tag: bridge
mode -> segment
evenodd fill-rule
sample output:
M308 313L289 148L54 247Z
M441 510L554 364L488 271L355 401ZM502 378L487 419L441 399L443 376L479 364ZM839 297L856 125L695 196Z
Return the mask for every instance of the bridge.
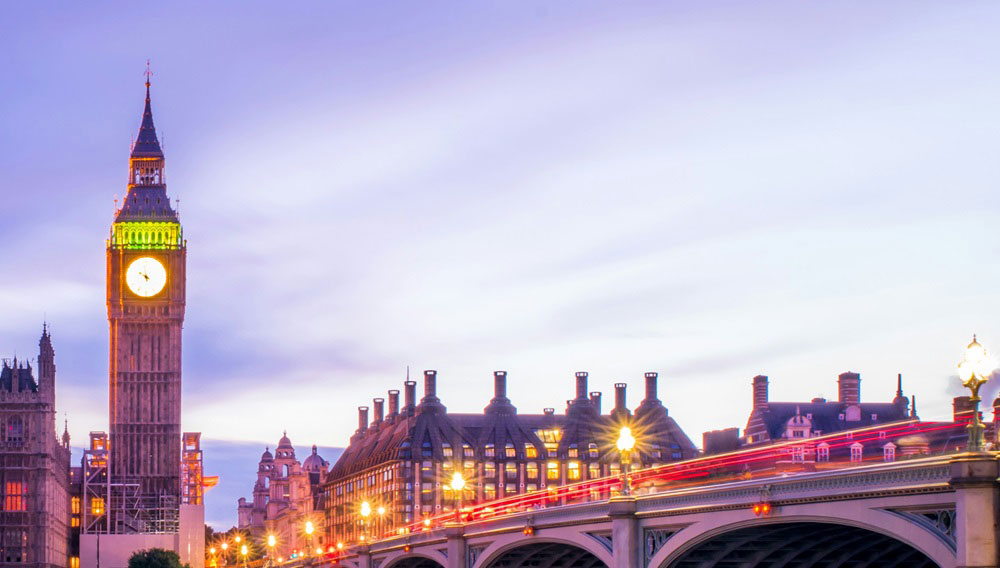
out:
M329 560L331 565L358 568L501 568L513 567L640 568L851 566L976 567L997 566L998 453L992 452L964 452L881 463L858 464L825 471L785 473L757 478L729 478L722 481L701 481L659 486L647 483L642 490L643 471L633 473L640 494L574 500L560 494L554 507L542 501L515 509L478 508L481 513L388 535L346 549ZM673 465L673 479L684 479L683 470ZM583 486L579 492L595 496L594 488ZM717 458L706 467L721 467Z

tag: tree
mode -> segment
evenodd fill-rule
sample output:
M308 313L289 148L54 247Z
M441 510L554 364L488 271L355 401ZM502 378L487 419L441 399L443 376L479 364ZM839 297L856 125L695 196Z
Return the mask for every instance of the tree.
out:
M128 562L128 568L190 568L188 564L181 565L179 556L176 552L167 550L160 548L153 548L146 550L141 550L133 553Z

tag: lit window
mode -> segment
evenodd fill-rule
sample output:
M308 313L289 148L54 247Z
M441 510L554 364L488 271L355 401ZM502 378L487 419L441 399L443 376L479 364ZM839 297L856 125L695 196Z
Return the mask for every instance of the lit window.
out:
M487 479L492 479L496 477L496 464L492 462L486 462L484 465L484 477L489 478Z
M494 444L487 444L485 447L485 456L488 457L494 457L495 455L495 448Z
M573 458L575 458L579 457L579 452L577 446L574 444L569 447L568 452L568 457Z
M484 495L487 500L492 500L496 498L496 484L492 483L485 483L484 486Z
M596 479L600 477L600 465L596 463L592 463L588 465L588 475L590 479Z
M567 476L569 480L574 481L580 480L581 476L580 466L579 462L573 461L567 463Z
M474 457L474 452L473 448L469 445L467 444L463 444L463 457Z
M80 504L81 504L80 497L73 497L71 500L71 512L74 514L79 514L81 509Z
M505 494L512 494L517 493L517 485L514 483L509 483L505 485L504 490Z
M505 446L505 456L509 458L516 458L516 451L512 443L507 443Z
M530 492L533 491L537 491L538 487L539 486L535 483L530 483L526 484L526 491Z
M549 461L547 464L547 476L546 476L548 480L559 480L560 476L559 463L555 461Z
M453 455L453 451L451 445L445 442L442 446L442 453L444 457L452 457Z
M71 517L71 527L79 527L80 525L80 521L79 517L75 516Z
M597 459L599 456L599 452L598 447L596 443L590 443L588 446L588 451L590 459Z
M463 477L468 480L475 477L475 461L465 461L463 464Z
M527 462L526 465L526 477L529 479L537 479L538 475L538 466L537 462Z
M537 448L532 444L525 444L525 454L526 458L537 458L538 456Z
M517 464L513 462L507 462L505 465L505 479L510 480L516 480L518 472L517 469Z
M91 500L91 514L96 516L104 514L104 502L103 498L97 497L93 497Z
M792 448L792 461L797 463L804 462L804 448L800 446L796 446Z

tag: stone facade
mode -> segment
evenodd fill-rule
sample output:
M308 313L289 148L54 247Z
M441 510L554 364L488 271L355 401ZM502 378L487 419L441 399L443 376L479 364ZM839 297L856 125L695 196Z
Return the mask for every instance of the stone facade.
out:
M38 378L36 382L31 365L14 359L0 363L0 566L65 567L69 562L70 504L68 491L70 450L68 434L64 431L61 441L56 435L54 352L48 330L43 328L37 365Z
M601 411L601 392L588 392L588 373L576 373L576 394L562 415L547 407L542 414L519 414L507 395L507 372L494 372L494 397L482 414L449 414L436 393L437 372L424 371L424 398L416 404L416 382L406 380L403 407L399 405L399 390L390 390L387 415L382 397L374 400L374 418L369 423L367 406L359 408L359 426L350 443L329 474L323 493L327 541L332 544L358 542L363 533L384 534L431 516L454 510L459 497L463 506L621 473L615 444L620 426L629 425L641 435L633 460L634 469L695 457L698 451L657 398L657 373L645 373L646 397L633 413L626 406L626 384L615 384L615 405L608 414ZM450 488L451 477L460 470L467 483L460 497ZM368 525L362 528L358 507L366 499L374 509Z
M316 503L330 464L318 455L317 447L313 445L311 454L301 464L296 458L294 447L285 433L280 440L273 455L267 447L258 464L257 479L254 485L252 503L243 498L238 500L238 528L248 533L260 542L267 542L267 535L274 535L276 543L272 553L274 557L288 558L294 554L298 555L324 545L322 513L316 513ZM311 522L314 530L312 535L305 533L306 522Z

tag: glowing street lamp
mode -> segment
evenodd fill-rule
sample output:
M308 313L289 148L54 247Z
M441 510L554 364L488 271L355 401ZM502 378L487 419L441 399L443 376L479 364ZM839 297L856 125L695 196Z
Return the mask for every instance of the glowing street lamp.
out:
M979 342L974 334L973 340L966 348L963 361L958 365L960 378L964 387L968 388L971 392L970 403L972 403L972 417L967 426L969 437L967 445L967 452L982 452L984 444L984 425L979 416L979 404L981 400L979 393L980 387L988 381L988 376L992 373L993 366L988 359L985 348Z
M223 567L224 565L225 567L228 563L227 553L228 547L228 542L224 541L223 541L220 546L222 550Z
M617 448L620 453L620 457L623 479L623 483L622 494L627 496L631 494L631 484L629 474L629 470L631 463L631 453L635 445L636 441L629 427L622 427L617 442Z
M241 554L243 558L243 562L245 568L247 564L247 562L248 548L246 544L244 544L241 548Z
M276 538L274 534L269 534L267 538L268 552L268 559L273 563L273 550L276 543Z
M368 520L372 513L372 508L369 502L366 500L361 503L360 508L360 514L362 518L362 531L360 537L360 541L365 542L366 540L366 531Z
M461 514L463 491L465 485L465 481L460 471L455 471L452 478L451 487L455 495L456 504L455 508L456 514L456 522L461 522Z
M306 533L308 541L308 546L305 551L305 553L308 557L308 552L312 545L312 535L314 531L314 526L311 520L307 520L305 524L304 529Z

